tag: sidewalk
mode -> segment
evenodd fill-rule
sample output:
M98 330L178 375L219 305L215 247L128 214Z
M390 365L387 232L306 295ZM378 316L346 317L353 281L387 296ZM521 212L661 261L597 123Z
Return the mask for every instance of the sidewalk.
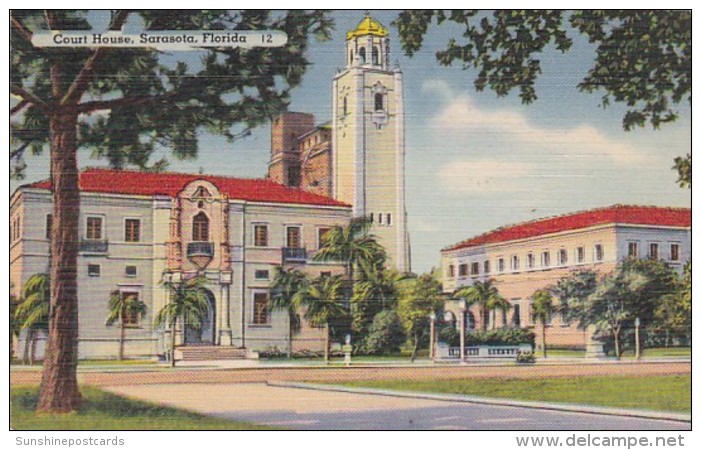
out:
M691 414L685 414L669 412L645 410L637 410L562 403L552 403L516 400L504 398L493 398L451 394L442 394L366 388L348 387L336 385L327 385L308 383L269 381L267 386L323 391L383 396L401 398L408 398L489 405L514 407L554 411L561 411L601 415L683 422L691 422Z

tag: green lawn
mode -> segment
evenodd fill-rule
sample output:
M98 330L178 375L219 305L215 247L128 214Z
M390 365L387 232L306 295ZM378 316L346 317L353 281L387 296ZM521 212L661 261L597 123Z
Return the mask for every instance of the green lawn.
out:
M671 348L655 348L643 349L643 358L674 357L691 357L691 347L673 347ZM585 350L565 349L547 349L548 358L554 358L558 357L563 358L585 358ZM634 351L626 350L622 356L624 358L635 358ZM535 351L535 356L538 358L542 358L542 351Z
M689 413L691 409L691 375L649 376L644 377L624 376L608 376L573 378L519 379L509 378L444 380L389 380L354 382L342 383L346 386L438 393L462 394L464 395L562 403L574 403L631 409L641 409Z
M83 402L79 411L75 414L60 415L36 414L35 409L37 402L37 388L26 388L12 387L10 395L10 424L13 429L22 430L262 430L271 428L245 423L212 418L199 414L177 409L129 399L89 387L82 387Z

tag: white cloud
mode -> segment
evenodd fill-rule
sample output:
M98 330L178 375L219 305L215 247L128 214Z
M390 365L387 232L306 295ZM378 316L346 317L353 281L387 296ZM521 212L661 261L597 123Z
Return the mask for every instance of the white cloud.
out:
M482 159L476 160L464 159L444 165L439 172L440 181L444 188L454 192L477 193L492 192L516 192L524 189L524 178L538 176L537 168L534 164L519 162Z
M484 138L491 136L499 140L500 145L508 145L513 150L531 149L534 153L601 158L606 158L617 164L641 163L650 158L628 143L608 136L587 123L568 128L548 128L531 123L522 112L505 109L482 109L465 94L456 94L447 83L441 80L427 80L422 85L423 91L443 100L445 107L430 121L430 125L446 140L453 140L459 142L479 136Z

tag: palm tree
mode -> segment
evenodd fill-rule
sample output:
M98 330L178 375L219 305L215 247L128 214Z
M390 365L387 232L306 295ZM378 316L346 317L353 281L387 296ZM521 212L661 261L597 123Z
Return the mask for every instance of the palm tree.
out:
M20 335L21 325L20 321L16 318L16 311L19 304L19 300L14 292L14 283L10 282L10 321L9 339L10 361L12 362L14 355L14 342L18 340Z
M306 283L301 290L295 293L292 299L295 309L306 308L304 316L312 326L320 326L325 328L325 344L324 355L325 361L328 365L329 359L330 329L330 324L346 315L347 310L343 303L343 289L344 281L342 276L338 275L329 277L324 276L313 279L310 283Z
M286 310L288 314L288 322L289 326L288 335L288 357L292 358L292 349L293 335L299 332L301 326L298 311L296 305L293 301L294 295L302 289L308 281L306 275L301 271L294 269L286 270L281 267L277 267L275 275L270 285L271 299L270 305L272 309Z
M50 312L50 281L48 273L40 273L30 277L22 290L22 299L15 312L15 316L20 324L20 329L27 329L23 359L25 363L34 364L35 358L37 331L48 329L48 325Z
M116 323L120 323L119 351L118 358L120 361L124 359L124 353L125 335L127 324L127 318L135 318L137 321L145 315L146 309L146 304L140 300L136 294L125 294L115 289L110 295L109 302L109 313L105 324L110 326Z
M492 329L496 328L497 311L502 311L504 315L510 310L512 306L510 302L503 297L499 295L492 298L489 300L487 307L488 310L492 311L492 315L493 319L492 324ZM506 321L503 325L505 327L506 325Z
M313 257L314 261L336 261L345 263L347 280L352 284L354 280L354 270L362 261L381 267L386 259L386 254L384 249L377 241L376 237L368 232L372 224L367 217L353 218L346 227L334 227L325 234L321 242L322 246Z
M187 319L188 325L198 330L208 313L209 305L209 300L205 288L207 281L206 277L202 276L198 276L187 280L177 282L171 281L167 281L163 282L164 287L168 290L170 297L169 302L159 311L154 320L154 325L157 327L166 324L170 326L171 332L171 336L170 357L171 367L175 367L175 344L176 324L179 319Z
M540 321L542 326L543 357L547 359L546 342L546 325L550 320L555 309L553 305L553 298L551 292L546 289L540 289L535 292L532 297L533 301L532 307L533 309L533 317L536 322Z
M398 285L407 276L394 270L387 270L368 261L360 261L358 269L358 278L353 288L351 303L353 310L353 329L363 335L376 314L387 309L392 309L396 307L398 298Z
M494 280L490 279L485 281L476 281L473 285L460 288L453 295L454 298L465 298L468 309L473 305L477 305L480 311L481 325L483 331L486 331L487 325L486 317L487 319L491 305L500 304L503 298L494 284Z

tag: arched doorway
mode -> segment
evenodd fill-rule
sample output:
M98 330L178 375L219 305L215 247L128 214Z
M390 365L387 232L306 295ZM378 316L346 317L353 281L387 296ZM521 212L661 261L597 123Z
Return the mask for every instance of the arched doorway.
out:
M191 327L186 317L186 322L184 340L186 345L214 345L216 342L215 323L216 325L216 302L214 294L210 290L205 290L206 295L209 303L207 313L199 328Z

